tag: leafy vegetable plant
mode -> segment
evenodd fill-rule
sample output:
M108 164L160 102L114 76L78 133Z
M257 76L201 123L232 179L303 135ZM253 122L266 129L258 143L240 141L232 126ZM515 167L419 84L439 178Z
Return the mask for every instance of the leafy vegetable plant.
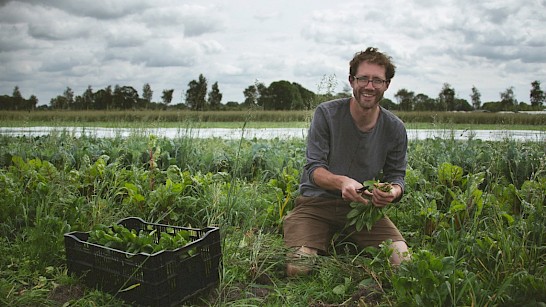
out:
M162 232L157 240L157 230L153 230L149 232L142 230L138 232L134 229L130 230L124 226L115 224L110 227L100 224L90 234L88 242L95 243L112 248L135 254L142 252L150 254L165 250L173 250L177 248L182 247L190 243L188 230L181 230L173 234L166 232ZM193 255L194 251L190 249L189 254Z
M355 225L357 231L361 231L365 227L369 231L377 221L384 217L387 207L377 207L372 204L365 204L356 202L352 202L350 205L352 209L347 215L348 223L347 225L350 226ZM378 181L372 180L368 180L363 183L363 188L358 191L362 193L366 190L371 192L375 188L379 189L385 192L392 190L392 185L389 183L383 183L383 184ZM362 196L366 198L371 202L371 198L365 195Z

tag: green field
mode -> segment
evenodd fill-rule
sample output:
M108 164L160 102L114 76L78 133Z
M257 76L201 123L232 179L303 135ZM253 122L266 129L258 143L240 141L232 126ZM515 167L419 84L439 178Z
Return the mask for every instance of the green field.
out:
M312 111L261 111L257 110L241 111L216 111L200 112L183 110L177 111L158 111L36 111L32 112L12 111L4 111L0 113L0 119L2 127L55 126L114 127L164 127L169 128L186 127L219 128L239 128L244 125L250 128L278 128L287 127L292 128L307 127L312 116ZM519 130L537 130L546 131L546 114L502 113L424 112L395 112L406 124L409 129L464 129L475 130L479 129L492 130L504 129Z
M70 231L89 231L99 224L110 225L120 219L132 216L141 217L146 221L193 227L217 226L221 229L223 257L222 277L218 285L191 302L198 306L543 306L546 302L546 163L546 143L505 141L500 142L441 140L410 141L406 194L401 202L388 208L388 215L399 227L412 251L413 260L397 268L390 267L388 242L380 248L356 252L348 244L332 241L331 255L319 257L315 262L316 270L309 276L291 279L284 276L285 250L282 243L282 218L292 209L304 157L305 145L303 140L273 140L167 139L157 136L136 135L125 138L99 139L90 137L74 138L66 133L43 137L0 137L0 306L120 306L124 302L109 294L84 286L78 277L67 274L63 235Z

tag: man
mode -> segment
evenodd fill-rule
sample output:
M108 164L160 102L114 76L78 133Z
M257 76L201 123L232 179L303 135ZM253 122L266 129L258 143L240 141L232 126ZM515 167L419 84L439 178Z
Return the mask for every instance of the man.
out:
M356 53L350 64L348 80L352 88L353 97L334 100L320 104L315 111L308 135L306 155L307 162L304 168L300 184L300 196L296 199L295 207L285 218L283 227L285 244L294 250L291 259L326 253L334 234L343 230L347 231L348 238L360 247L377 246L388 239L392 240L393 255L390 260L394 265L398 265L406 257L408 248L402 236L394 224L386 217L378 221L370 230L364 229L358 232L354 226L346 229L347 221L346 215L351 209L350 202L358 202L379 207L399 201L404 192L404 179L407 161L407 134L402 121L393 114L379 105L395 73L395 67L390 57L374 48L369 47L365 51ZM365 191L363 196L360 191L365 180L379 180L383 183L392 184L392 188L388 193L376 188L371 192ZM308 273L310 268L288 261L286 273L290 276ZM369 202L364 196L371 198Z

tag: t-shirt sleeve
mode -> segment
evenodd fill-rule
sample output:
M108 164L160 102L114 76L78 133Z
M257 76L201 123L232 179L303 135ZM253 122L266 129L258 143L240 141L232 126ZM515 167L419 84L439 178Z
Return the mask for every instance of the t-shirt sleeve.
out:
M316 110L312 120L308 134L306 154L306 158L305 173L309 176L308 181L314 184L312 173L318 168L322 167L329 170L328 162L330 139L330 133L329 124L326 119L323 109L319 107Z

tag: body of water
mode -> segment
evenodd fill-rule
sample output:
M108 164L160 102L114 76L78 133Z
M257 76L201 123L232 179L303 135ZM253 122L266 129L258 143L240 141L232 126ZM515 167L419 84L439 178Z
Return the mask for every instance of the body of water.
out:
M0 127L0 135L23 136L41 136L52 134L66 133L78 137L85 135L95 137L127 137L133 135L155 135L160 137L175 138L185 137L200 138L208 138L239 139L243 137L247 139L270 139L277 138L281 139L300 138L305 138L307 134L307 128L252 128L238 129L216 128L191 128L187 129L175 128L124 128L78 127L47 127ZM459 130L425 129L408 129L408 138L411 140L418 140L430 138L454 139L461 140L476 139L494 141L499 141L508 139L520 141L546 141L546 132L537 130Z

